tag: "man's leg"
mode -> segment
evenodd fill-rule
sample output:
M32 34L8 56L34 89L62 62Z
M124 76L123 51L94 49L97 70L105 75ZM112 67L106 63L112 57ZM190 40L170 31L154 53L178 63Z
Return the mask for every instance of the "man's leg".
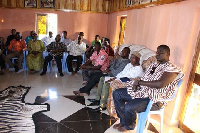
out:
M5 69L5 62L3 58L3 54L1 55L0 56L0 62L1 70Z
M71 72L73 71L72 64L72 60L75 58L71 55L68 55L67 58L67 63L68 71Z
M117 114L117 115L120 119L120 123L123 125L125 125L125 103L132 100L131 96L127 93L127 88L121 88L119 89L115 89L117 90L113 91L113 98L115 107Z
M18 53L17 58L18 56L17 66L20 70L22 68L22 64L24 56L22 52L22 54L20 53Z
M98 87L96 95L96 99L95 97L96 100L100 100L101 98L102 91L104 83L105 77L101 77L99 83L98 82Z
M91 76L93 77L89 80L87 85L79 89L80 93L87 93L89 95L92 88L99 82L101 76L102 78L103 74L102 72L97 72L99 73L95 73L95 74Z
M136 123L137 113L140 113L145 111L149 102L149 98L136 98L138 99L133 99L126 103L125 106L125 125L124 127L129 130L131 130L135 128Z
M83 69L82 71L83 81L87 81L88 83L89 79L90 81L89 74L90 69Z
M76 72L78 72L83 60L82 56L76 56L77 62L77 67L75 71Z
M5 57L5 61L9 66L11 68L15 67L14 66L14 65L11 61L12 58L17 56L16 55L14 52L9 54Z
M61 62L62 56L56 55L58 56L55 56L56 63L57 65L58 71L61 75L62 71L62 63Z
M100 104L101 108L106 108L108 96L109 96L110 83L105 83L104 82L102 91L101 95Z
M41 76L45 74L46 74L47 68L48 63L54 58L50 55L49 55L45 57L43 68L43 72L40 74Z

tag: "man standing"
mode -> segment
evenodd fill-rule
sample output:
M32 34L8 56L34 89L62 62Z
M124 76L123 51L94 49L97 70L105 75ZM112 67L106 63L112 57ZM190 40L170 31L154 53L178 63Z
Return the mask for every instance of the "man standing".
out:
M157 62L150 65L150 66L146 71L140 80L136 80L134 83L130 83L127 88L116 89L113 93L113 97L116 111L117 115L120 119L120 123L113 126L113 128L114 128L121 132L124 132L128 130L132 130L135 128L136 122L137 113L144 112L149 102L151 99L154 103L151 109L152 110L159 110L163 105L167 105L164 103L158 102L158 99L165 99L169 98L173 94L175 90L174 88L177 83L182 77L179 78L175 80L175 79L179 73L182 73L181 69L174 65L169 61L170 52L170 48L166 45L161 45L159 46L158 46L156 54Z
M9 54L7 55L5 59L6 63L8 63L9 67L12 68L14 67L15 68L15 72L16 72L20 71L18 70L21 69L22 62L24 57L23 52L26 48L26 44L24 40L22 40L19 32L17 32L15 36L15 40L14 38L10 43L9 47L8 48L8 52ZM13 64L11 61L11 60L13 57L17 57L18 58L17 65Z
M39 76L42 76L46 74L47 68L48 63L54 58L56 60L57 68L58 66L58 71L60 74L60 76L64 76L63 72L62 71L62 65L61 60L63 56L63 52L67 51L66 50L66 45L62 42L60 42L61 38L62 37L58 34L55 39L57 41L53 42L47 46L47 50L49 53L49 55L45 57L44 65L43 68L43 72L39 74L41 75Z

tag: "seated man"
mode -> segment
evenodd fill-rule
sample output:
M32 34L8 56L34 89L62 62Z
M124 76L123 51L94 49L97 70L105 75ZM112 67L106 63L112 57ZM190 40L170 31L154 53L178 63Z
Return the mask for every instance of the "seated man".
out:
M105 79L104 81L105 78L101 78L101 82L99 82L98 87L97 93L96 95L96 99L90 99L91 102L94 102L87 106L94 106L101 105L94 111L98 111L105 110L106 108L107 100L109 93L110 85L110 81L115 80L120 80L120 78L126 77L130 79L131 80L133 78L138 78L142 76L143 72L143 70L139 63L140 59L141 56L139 52L133 52L130 59L131 61L131 63L127 64L123 70L119 73L118 73L116 77L112 78L104 83Z
M135 127L137 114L136 113L144 112L145 111L149 101L150 100L154 101L154 103L151 109L152 110L159 110L165 103L158 102L158 99L163 98L161 99L166 99L172 95L173 95L174 91L174 87L180 79L174 80L177 76L178 74L182 72L181 69L169 62L170 50L168 46L166 45L160 45L157 49L156 55L157 63L155 63L151 64L149 68L146 71L140 80L136 80L133 84L130 81L130 86L127 88L116 89L113 93L113 97L116 111L117 115L120 119L120 123L113 126L113 128L118 129L118 131L123 132L129 130L133 130Z
M24 50L26 49L26 45L25 41L21 39L20 32L17 32L15 36L15 40L14 38L10 43L9 47L8 48L8 53L9 53L5 58L6 63L8 63L9 67L12 68L14 67L15 68L15 72L17 72L21 69L23 58L24 58L23 51ZM18 58L17 65L13 64L11 61L11 60L13 57L17 57Z
M80 89L78 90L80 91L74 91L72 92L76 95L89 95L90 93L90 91L99 80L104 74L103 73L108 67L109 66L109 62L107 53L102 49L101 48L101 44L98 42L96 42L95 45L95 51L90 58L90 60L88 61L79 68L83 69L83 79L88 79L87 81L91 80L92 78L94 81L95 82L90 82L89 87L85 88L84 87ZM94 62L94 65L91 63ZM95 81L94 79L95 77Z
M53 42L47 46L47 50L49 53L49 55L45 57L44 65L43 68L43 72L39 74L41 75L39 76L42 76L46 74L47 68L48 63L54 58L56 60L57 68L58 66L58 71L60 74L60 76L64 76L63 72L62 71L62 65L61 60L63 55L63 51L64 52L66 51L66 47L64 43L59 41L62 39L60 38L62 37L58 34L55 39L57 41Z
M67 46L67 50L69 53L69 55L67 57L67 63L68 71L72 73L72 75L73 75L78 72L83 60L82 54L86 51L86 45L83 41L83 37L82 39L81 36L80 37L79 35L77 40L73 41ZM77 66L74 72L74 69L73 71L72 65L73 59L76 59L77 61Z
M83 81L87 83L91 78L91 76L94 72L94 74L100 73L101 74L105 71L106 71L109 65L108 54L101 48L101 44L98 42L96 42L95 45L95 51L90 58L90 60L89 60L79 68L83 69L82 72L83 77Z

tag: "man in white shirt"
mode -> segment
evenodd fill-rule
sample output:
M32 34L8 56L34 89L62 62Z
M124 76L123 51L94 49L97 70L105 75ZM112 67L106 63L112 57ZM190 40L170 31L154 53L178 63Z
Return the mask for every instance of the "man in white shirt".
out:
M62 34L61 42L62 42L67 46L72 42L70 38L67 38L67 31L63 31Z
M68 71L71 72L72 72L72 74L78 73L76 72L79 71L79 67L81 66L83 59L82 55L86 50L86 45L83 41L83 37L82 39L81 36L78 36L78 40L73 41L67 46L67 50L69 54L67 58L67 63ZM76 67L75 72L72 67L72 63L73 59L76 59L77 61L77 69Z
M47 36L41 39L41 40L44 44L46 49L46 46L50 44L51 42L55 41L55 37L54 39L53 34L50 30L49 32L49 36Z

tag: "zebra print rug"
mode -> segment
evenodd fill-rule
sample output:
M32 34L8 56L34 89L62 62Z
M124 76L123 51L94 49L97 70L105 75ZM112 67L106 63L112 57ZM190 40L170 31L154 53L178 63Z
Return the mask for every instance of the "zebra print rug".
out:
M16 133L34 133L35 131L35 125L33 120L32 117L33 114L45 111L49 111L49 105L47 104L35 104L25 103L24 99L26 94L27 94L31 87L17 86L11 86L1 91L0 92L0 132L3 133L13 132Z

